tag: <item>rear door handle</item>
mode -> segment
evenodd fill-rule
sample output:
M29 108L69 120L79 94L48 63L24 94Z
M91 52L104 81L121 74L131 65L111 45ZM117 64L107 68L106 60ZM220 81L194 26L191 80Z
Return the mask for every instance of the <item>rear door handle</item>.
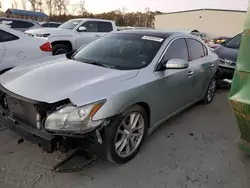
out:
M208 66L213 67L216 65L213 63L212 63Z
M189 71L187 74L187 76L191 76L195 73L193 71Z

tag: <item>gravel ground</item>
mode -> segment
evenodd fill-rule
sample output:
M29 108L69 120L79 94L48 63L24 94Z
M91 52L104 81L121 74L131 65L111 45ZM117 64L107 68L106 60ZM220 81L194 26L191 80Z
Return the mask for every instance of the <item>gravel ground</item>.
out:
M72 173L54 173L49 169L63 156L60 153L48 154L42 152L37 146L25 141L18 144L20 137L15 134L8 131L0 131L0 188L27 188L31 187L40 188L72 188L98 188L102 187L107 188L120 188L124 187L137 188L199 188L249 188L250 180L250 158L237 149L234 139L240 134L228 103L227 94L227 90L219 90L213 103L206 106L199 104L189 109L175 118L167 122L154 132L144 145L136 158L130 162L122 166L116 166L104 161L99 161L95 164L82 172Z

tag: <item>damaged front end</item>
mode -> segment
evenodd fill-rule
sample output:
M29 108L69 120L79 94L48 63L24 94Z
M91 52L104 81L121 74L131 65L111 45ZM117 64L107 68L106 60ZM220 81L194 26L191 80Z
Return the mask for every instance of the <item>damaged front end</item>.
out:
M93 141L97 141L102 144L102 139L100 131L109 123L109 120L103 120L93 121L92 118L105 102L105 100L79 107L72 104L69 99L54 103L46 103L28 99L11 92L0 86L0 122L9 129L20 134L21 136L36 143L46 151L50 153L56 150L62 149L67 151L76 147L80 146L89 138Z

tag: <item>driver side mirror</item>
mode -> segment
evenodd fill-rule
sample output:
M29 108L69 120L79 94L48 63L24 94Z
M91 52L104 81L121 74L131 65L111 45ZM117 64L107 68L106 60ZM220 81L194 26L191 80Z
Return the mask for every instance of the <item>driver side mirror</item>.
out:
M167 69L185 69L189 67L189 63L186 61L182 59L169 59L169 60L162 63L158 64L158 68L157 66L156 71L163 71Z
M172 59L168 60L165 64L165 68L168 69L185 69L189 67L189 63L186 61L182 59Z
M83 26L82 26L80 27L79 27L77 31L80 32L87 32L87 28Z

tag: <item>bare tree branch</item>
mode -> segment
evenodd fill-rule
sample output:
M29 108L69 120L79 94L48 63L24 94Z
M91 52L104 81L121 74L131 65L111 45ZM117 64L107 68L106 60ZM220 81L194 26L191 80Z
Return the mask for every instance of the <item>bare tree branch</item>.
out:
M37 10L37 0L28 0L31 4L32 10L35 11Z
M18 7L18 5L17 0L12 0L12 8L17 9Z
M23 10L26 10L27 8L27 0L21 0Z

